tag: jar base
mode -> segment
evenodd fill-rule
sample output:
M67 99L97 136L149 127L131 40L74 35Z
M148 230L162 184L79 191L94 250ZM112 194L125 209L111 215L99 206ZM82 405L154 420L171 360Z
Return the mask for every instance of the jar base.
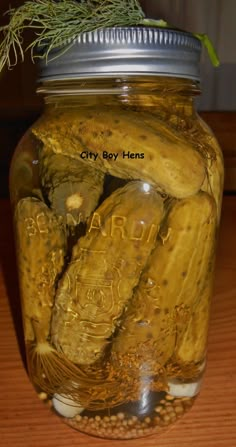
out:
M122 440L129 439L135 439L148 436L155 434L161 434L168 429L188 411L194 403L195 397L178 397L162 392L159 400L156 400L156 404L151 410L139 415L132 413L131 410L135 403L130 403L130 410L128 412L129 404L125 405L123 411L118 407L115 409L109 409L101 411L84 411L71 418L63 418L64 422L68 425L77 430L91 436L108 439L118 439ZM136 408L138 406L136 402Z

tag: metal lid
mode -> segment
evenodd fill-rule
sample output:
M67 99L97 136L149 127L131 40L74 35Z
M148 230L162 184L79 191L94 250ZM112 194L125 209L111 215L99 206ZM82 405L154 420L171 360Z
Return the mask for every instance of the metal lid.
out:
M185 32L160 28L144 27L113 27L82 33L72 40L60 45L49 53L49 62L40 61L40 81L111 77L123 75L159 75L186 78L199 81L200 77L199 70L199 65L201 50L201 42L191 34ZM65 51L66 44L70 48Z

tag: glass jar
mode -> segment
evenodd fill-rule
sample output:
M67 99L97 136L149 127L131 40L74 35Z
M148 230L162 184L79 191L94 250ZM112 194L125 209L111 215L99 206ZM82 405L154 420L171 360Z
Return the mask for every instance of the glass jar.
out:
M214 136L198 115L194 107L194 98L199 92L198 63L200 48L192 36L184 33L150 29L149 36L156 37L146 42L144 29L127 28L125 32L133 35L122 42L116 36L125 30L106 30L105 43L113 35L112 57L90 67L78 66L75 52L83 52L84 41L79 41L66 53L43 68L39 90L44 95L45 109L41 117L27 132L18 145L11 166L11 198L13 206L25 337L29 375L40 398L49 404L72 427L88 434L111 439L130 439L161 432L181 417L192 405L200 389L206 362L206 347L217 231L220 217L223 177L223 165L221 151ZM117 64L114 42L126 49L136 45L135 60L128 61L127 53ZM104 39L90 39L86 39L86 54L92 57L101 51ZM140 33L146 48L146 60L142 59L138 68ZM101 48L94 52L94 44Z

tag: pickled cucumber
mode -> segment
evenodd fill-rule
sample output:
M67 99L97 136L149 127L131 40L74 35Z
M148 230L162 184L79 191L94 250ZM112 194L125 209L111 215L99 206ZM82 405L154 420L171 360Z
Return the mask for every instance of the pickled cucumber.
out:
M110 338L118 325L120 317L132 295L133 290L137 283L150 253L154 246L160 223L163 217L163 201L160 195L151 188L147 192L147 185L140 182L131 182L125 186L117 190L103 202L91 218L86 235L79 240L73 251L72 259L59 284L53 312L51 332L51 338L58 351L66 354L69 359L76 363L87 365L92 364L101 357Z
M91 111L87 110L66 113L62 111L45 116L34 125L32 131L44 144L46 148L50 148L56 153L61 153L77 159L81 157L82 151L89 154L92 150L98 155L98 159L88 158L86 163L96 163L96 168L117 177L133 179L140 179L149 183L174 197L180 198L190 196L198 192L205 178L205 168L204 159L195 149L193 145L160 120L155 119L155 128L150 126L143 121L142 116L135 116L132 112L120 109L104 111L95 108ZM104 151L109 151L118 154L116 161L104 158ZM130 153L144 153L144 159L139 159L139 157L129 158Z
M36 198L24 198L19 201L16 207L15 216L17 251L19 266L19 278L22 300L22 308L25 337L26 341L30 341L42 339L46 340L49 334L52 308L53 307L56 287L56 281L63 268L66 245L64 229L60 221L48 207L42 202Z
M214 200L206 193L201 192L194 196L172 203L166 220L159 233L159 239L155 248L149 259L133 297L123 315L121 326L113 343L112 352L112 358L120 358L120 364L125 364L121 359L129 353L135 353L137 363L141 369L142 364L150 364L150 374L156 374L156 368L163 366L171 357L175 349L176 337L180 337L183 331L189 323L194 306L203 290L207 275L211 274L216 227L216 208ZM151 365L156 367L151 372Z

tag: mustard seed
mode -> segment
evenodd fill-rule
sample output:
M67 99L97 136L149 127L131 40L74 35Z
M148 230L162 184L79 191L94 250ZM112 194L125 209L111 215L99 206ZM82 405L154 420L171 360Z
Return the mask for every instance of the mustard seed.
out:
M173 411L173 407L172 406L168 406L166 409L167 414L168 413L172 413Z
M173 411L169 413L169 417L170 417L172 422L174 422L175 421L177 417L175 413L173 412L175 411Z
M169 415L164 415L163 419L165 423L166 422L170 422L170 418Z
M179 405L175 407L175 413L178 414L182 414L184 411L183 407Z
M149 417L147 417L143 420L147 423L145 424L150 424L151 422L151 418Z
M39 399L42 400L47 400L48 399L48 395L44 392L42 392L38 394Z
M174 399L174 396L170 395L166 395L166 400L171 401L175 400Z
M117 418L120 420L124 420L125 416L124 413L121 412L117 414Z

